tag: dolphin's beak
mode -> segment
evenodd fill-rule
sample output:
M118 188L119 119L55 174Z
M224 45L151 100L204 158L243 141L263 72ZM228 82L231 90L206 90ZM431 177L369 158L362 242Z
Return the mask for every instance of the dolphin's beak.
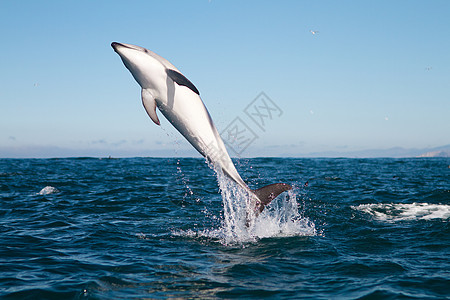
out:
M121 48L126 48L142 52L147 52L147 50L146 49L135 45L129 44L120 43L116 42L112 42L111 45L115 52L120 53L117 51Z
M116 42L112 42L111 45L115 52L116 50L116 53L119 46L124 46L121 44Z

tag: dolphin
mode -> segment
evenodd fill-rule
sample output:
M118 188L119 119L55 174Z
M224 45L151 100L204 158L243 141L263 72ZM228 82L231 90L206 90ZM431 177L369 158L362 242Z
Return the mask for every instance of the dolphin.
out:
M276 183L254 190L250 189L238 173L232 161L207 109L200 97L200 93L193 83L189 80L172 64L166 59L147 49L134 45L114 42L110 45L121 58L125 66L130 72L142 89L141 96L143 105L148 115L155 124L161 125L156 111L157 107L166 118L186 139L197 151L215 166L220 167L227 176L251 196L254 210L253 214L257 216L273 199L283 192L293 188L288 184L282 183Z

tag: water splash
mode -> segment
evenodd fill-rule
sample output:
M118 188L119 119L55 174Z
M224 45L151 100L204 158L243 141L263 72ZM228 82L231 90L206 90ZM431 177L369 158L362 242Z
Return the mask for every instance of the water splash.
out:
M48 195L57 193L61 192L56 188L51 186L47 186L45 187L38 193L36 194L41 195Z
M302 236L312 236L317 235L315 224L303 215L303 211L299 211L299 206L297 202L298 193L292 190L283 193L275 199L264 210L258 217L253 215L254 208L251 195L240 187L226 176L221 169L210 165L216 173L217 179L221 193L223 204L223 210L218 227L199 231L192 230L184 231L176 231L172 232L173 235L180 236L217 239L221 244L228 245L232 245L255 242L262 238L277 237ZM215 215L210 217L217 218Z

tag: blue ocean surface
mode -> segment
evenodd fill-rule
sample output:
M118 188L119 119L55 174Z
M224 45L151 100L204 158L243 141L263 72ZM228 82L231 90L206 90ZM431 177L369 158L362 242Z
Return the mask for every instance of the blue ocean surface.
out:
M129 158L123 159L70 158L66 159L0 159L0 299L92 299L181 298L216 299L220 298L325 299L450 299L450 158L380 159L323 159L267 158L241 159L235 161L241 175L253 189L275 182L291 183L295 189L284 193L274 200L250 227L245 226L242 208L246 198L221 175L217 175L201 158Z

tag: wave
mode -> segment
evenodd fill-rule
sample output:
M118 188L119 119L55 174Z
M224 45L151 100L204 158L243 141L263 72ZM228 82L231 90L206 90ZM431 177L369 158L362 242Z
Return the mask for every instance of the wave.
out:
M446 220L450 218L450 205L422 203L400 204L383 204L363 204L356 206L351 206L351 208L368 214L379 220L392 222L410 220L422 220L441 219Z

